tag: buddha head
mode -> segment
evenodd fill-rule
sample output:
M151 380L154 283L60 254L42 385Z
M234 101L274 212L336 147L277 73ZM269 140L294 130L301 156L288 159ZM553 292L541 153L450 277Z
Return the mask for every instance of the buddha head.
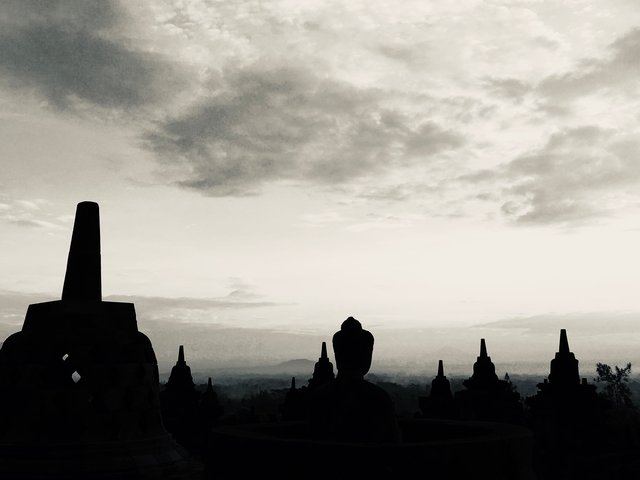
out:
M362 377L368 372L371 365L374 340L373 335L368 331L363 329L361 323L352 317L349 317L342 323L340 331L335 333L332 340L337 368L338 370L338 376L358 376Z

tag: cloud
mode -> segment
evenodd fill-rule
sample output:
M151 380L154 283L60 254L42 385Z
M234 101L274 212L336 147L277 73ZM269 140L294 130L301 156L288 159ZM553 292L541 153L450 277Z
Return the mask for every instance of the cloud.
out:
M498 329L510 330L515 329L521 329L533 334L558 334L561 328L567 329L569 335L580 335L633 334L640 334L640 325L638 321L640 316L637 312L589 312L577 313L557 314L550 313L518 318L504 319L487 323L475 325L474 328Z
M640 29L636 28L630 31L610 44L608 48L608 54L606 58L587 58L580 61L574 71L546 78L538 86L536 91L549 100L565 102L582 96L600 92L610 93L615 92L620 92L632 95L638 93L638 84L637 79L640 74L640 63L638 59L640 55Z
M47 208L51 204L47 200L38 198L30 200L18 199L14 199L5 194L0 194L0 222L3 222L21 227L34 228L61 229L62 227L60 218L55 218Z
M21 324L24 318L28 305L33 303L47 301L52 299L50 295L35 293L29 293L0 290L0 323Z
M158 98L167 83L173 85L177 76L171 64L156 54L139 50L129 45L118 33L127 18L115 1L87 2L78 0L24 1L3 1L0 5L0 73L6 86L15 90L35 92L57 109L70 109L80 103L109 108L129 109L141 106Z
M144 136L144 143L165 165L178 166L184 174L177 184L214 196L254 194L264 183L284 180L329 185L338 184L383 173L388 170L427 161L434 155L460 147L464 142L461 136L431 121L404 115L383 106L389 92L372 89L359 89L347 83L329 79L295 67L255 66L226 74L210 86L211 94L180 116L169 118Z
M502 206L508 216L520 222L542 223L578 220L595 216L612 214L616 208L624 206L625 189L631 194L640 181L640 166L637 155L640 142L627 134L619 133L593 126L566 129L552 135L546 145L539 150L516 159L505 168L504 177L515 183L506 191L515 198Z
M458 177L459 180L479 185L489 185L498 195L484 195L490 200L497 198L502 213L509 220L517 223L542 224L587 222L595 218L615 215L617 211L637 204L637 186L640 182L640 165L638 158L640 143L636 136L627 132L587 125L580 127L562 129L551 135L543 146L494 169L476 171L472 174Z
M526 94L532 91L533 87L526 82L515 78L488 78L485 82L485 86L491 93L504 98L511 99L517 102L520 102Z
M223 310L231 310L257 308L276 306L280 304L259 299L256 295L245 292L234 290L228 296L217 298L163 297L145 296L112 295L104 298L105 301L110 301L134 303L138 311L148 318L157 318L165 316L172 317L176 311L200 311Z

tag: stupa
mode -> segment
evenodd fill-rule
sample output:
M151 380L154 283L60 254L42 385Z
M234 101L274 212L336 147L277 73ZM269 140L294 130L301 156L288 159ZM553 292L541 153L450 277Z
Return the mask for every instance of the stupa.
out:
M540 457L544 458L545 470L539 473L546 478L585 478L593 473L593 463L585 461L601 454L609 436L603 429L604 414L605 406L598 397L595 385L588 383L586 378L580 378L579 363L574 353L570 351L566 329L560 329L559 350L550 363L549 377L537 385L538 392L526 400L529 410L529 423L535 434Z
M314 366L312 377L308 382L308 386L303 386L300 388L296 388L296 384L295 377L292 377L290 389L287 391L284 402L281 406L282 416L284 420L302 420L308 418L310 397L314 391L331 382L335 379L333 365L330 361L327 352L327 347L326 342L322 342L321 347L321 354Z
M559 350L550 363L550 372L548 378L544 382L537 385L539 392L535 397L531 397L528 402L533 408L555 411L554 415L558 420L570 418L582 413L583 408L593 409L597 402L596 386L588 383L585 377L581 380L579 372L579 363L574 353L570 351L566 329L560 330Z
M323 341L321 347L321 355L315 364L312 378L309 381L309 388L314 389L332 381L335 377L333 369L333 365L330 361L327 354L327 347L326 342Z
M184 452L165 431L161 420L157 361L150 340L138 330L134 304L102 301L99 211L97 202L78 203L61 300L29 305L21 331L7 337L0 350L0 477L15 479L49 478L82 479L197 478L197 470Z
M296 381L295 377L292 377L290 387L285 396L284 402L280 407L282 414L282 418L287 421L294 420L302 420L307 418L308 414L308 390L305 386L300 389L296 388Z
M520 396L512 387L510 382L499 379L495 371L495 366L487 352L486 341L482 338L480 344L480 353L473 366L473 375L463 382L465 390L456 392L455 397L461 420L497 421L512 423L521 423L523 412Z
M184 346L180 345L177 362L172 368L170 375L164 390L160 392L160 400L162 411L162 417L166 428L176 440L181 445L192 451L203 442L203 438L205 426L200 416L200 393L196 390L190 369L185 360Z
M208 428L215 424L218 418L223 414L224 410L220 403L216 392L214 391L211 377L209 377L207 387L200 400L200 407L204 424Z
M432 381L430 391L428 396L423 396L419 397L419 404L423 418L448 419L453 419L457 418L457 414L456 407L449 380L444 374L444 368L443 361L439 359L437 375Z

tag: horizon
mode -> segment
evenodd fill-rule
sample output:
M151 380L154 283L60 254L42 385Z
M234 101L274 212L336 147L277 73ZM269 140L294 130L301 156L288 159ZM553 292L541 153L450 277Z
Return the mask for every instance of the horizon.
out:
M243 366L313 357L350 314L376 337L372 372L400 365L429 373L438 359L471 368L482 336L496 365L547 363L554 357L560 328L567 328L570 344L582 367L596 361L618 364L640 362L640 298L635 289L640 283L640 184L637 56L640 51L640 10L627 0L602 5L582 0L571 3L522 1L511 4L476 2L439 6L410 1L397 10L381 2L233 3L199 2L52 2L46 10L33 1L0 4L0 166L0 213L3 274L0 284L0 340L20 329L27 305L60 298L76 203L88 199L101 204L103 298L135 302L140 330L151 337L162 371L170 369L178 344L184 344L195 365Z

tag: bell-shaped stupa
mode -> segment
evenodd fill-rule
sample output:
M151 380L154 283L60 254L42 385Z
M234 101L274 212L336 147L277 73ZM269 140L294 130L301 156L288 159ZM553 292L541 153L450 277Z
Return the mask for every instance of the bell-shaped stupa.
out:
M335 377L333 369L333 365L328 358L326 342L322 342L321 349L321 355L316 363L315 363L313 375L309 382L309 388L317 388L334 380Z
M0 477L16 479L37 478L101 479L194 478L197 473L184 452L164 430L161 418L157 361L150 341L137 327L134 304L102 301L101 280L99 209L97 202L78 203L61 300L30 305L21 331L8 337L0 350Z

